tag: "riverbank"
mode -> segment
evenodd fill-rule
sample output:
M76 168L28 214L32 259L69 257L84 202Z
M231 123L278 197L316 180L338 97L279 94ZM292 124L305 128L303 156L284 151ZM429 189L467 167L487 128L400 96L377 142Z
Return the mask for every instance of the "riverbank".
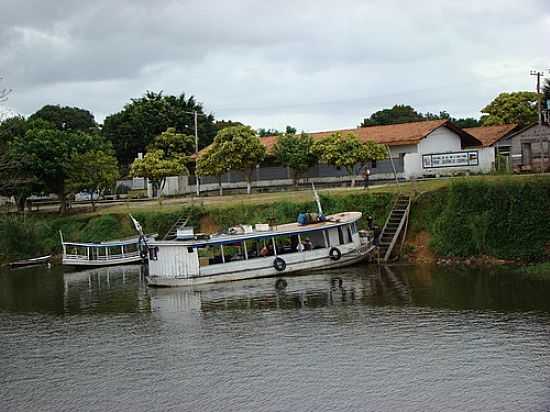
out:
M411 183L376 188L367 192L360 189L345 189L321 192L323 208L327 214L350 210L357 210L374 217L379 225L383 225L398 190L409 192L414 198L407 239L403 252L406 260L418 263L463 263L484 261L490 265L511 262L540 262L550 259L550 176L488 176ZM63 232L65 240L91 242L121 238L136 235L127 216L131 212L142 224L146 232L164 235L178 218L189 217L189 223L201 232L214 232L240 223L249 224L261 222L276 224L294 221L299 212L317 210L310 191L292 193L229 197L223 202L217 198L199 202L175 203L127 207L121 206L92 213L86 213L63 217L52 214L23 216L9 215L0 216L0 261L4 262L15 259L60 252L59 230Z

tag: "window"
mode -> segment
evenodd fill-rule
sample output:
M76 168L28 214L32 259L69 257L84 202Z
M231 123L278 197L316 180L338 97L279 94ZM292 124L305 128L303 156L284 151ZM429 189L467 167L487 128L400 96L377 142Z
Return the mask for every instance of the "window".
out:
M224 263L224 258L222 253L222 249L220 245L210 245L208 246L198 247L197 250L198 250L199 264L201 267L206 266L217 264Z
M338 234L339 244L341 245L345 243L344 240L343 230L342 226L339 226L338 229Z
M227 243L223 245L223 252L226 263L236 261L245 260L245 255L243 241L237 241L239 242Z
M276 250L278 255L280 255L297 252L298 246L298 239L297 235L290 236L286 235L282 236L275 236Z
M325 248L325 239L323 231L314 231L301 235L301 241L304 246L304 250L310 250L322 248Z
M375 159L371 161L371 168L374 169L377 167L377 160Z
M352 243L352 232L351 225L346 225L345 228L347 236L347 243Z

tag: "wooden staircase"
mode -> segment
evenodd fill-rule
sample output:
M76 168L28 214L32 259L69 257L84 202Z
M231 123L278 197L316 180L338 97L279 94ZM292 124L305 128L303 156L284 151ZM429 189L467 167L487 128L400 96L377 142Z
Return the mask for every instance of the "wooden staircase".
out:
M380 259L384 262L388 262L390 259L395 246L402 232L404 238L408 223L408 219L411 205L411 199L409 195L405 194L399 194L397 200L396 200L378 239Z
M163 238L163 240L172 240L176 239L177 233L178 228L185 226L188 222L189 221L189 217L185 218L187 219L179 218L177 219L175 223L174 223L166 234Z

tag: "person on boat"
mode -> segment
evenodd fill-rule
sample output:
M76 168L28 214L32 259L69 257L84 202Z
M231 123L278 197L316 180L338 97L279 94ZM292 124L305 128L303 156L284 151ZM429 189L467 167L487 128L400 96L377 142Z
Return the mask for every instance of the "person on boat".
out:
M314 249L311 241L309 237L306 237L303 243L304 249L305 251Z

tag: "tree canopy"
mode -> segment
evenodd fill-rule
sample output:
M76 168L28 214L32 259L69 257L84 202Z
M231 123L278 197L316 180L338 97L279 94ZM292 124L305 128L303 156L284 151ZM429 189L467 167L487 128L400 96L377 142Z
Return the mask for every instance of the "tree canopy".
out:
M81 131L64 131L54 128L51 123L40 120L28 123L28 129L23 137L19 136L15 137L8 147L6 159L11 162L20 162L21 165L25 165L25 174L43 185L48 192L57 194L61 203L60 211L64 212L66 208L67 182L69 175L69 170L73 165L73 159L77 156L93 150L109 150L108 143L98 135L85 133Z
M195 137L181 133L177 133L175 128L168 128L166 131L162 132L159 136L155 137L152 143L147 148L148 152L150 150L159 149L164 152L165 157L173 157L177 155L184 156L188 156L194 153L195 149Z
M520 92L504 93L499 94L492 102L480 111L485 114L481 116L481 122L483 126L487 126L505 124L516 123L520 125L527 125L537 121L538 117L536 105L538 98L537 92L521 91Z
M148 145L152 143L153 139L169 128L175 128L177 133L194 136L194 116L192 112L197 111L199 148L205 147L211 143L217 131L213 115L204 113L202 104L198 103L193 96L188 97L184 94L176 96L148 91L143 97L131 100L120 112L110 115L105 119L102 131L104 136L112 142L117 157L122 165L128 166L136 158L138 153L144 153Z
M146 178L152 183L154 191L156 191L159 201L161 198L167 177L172 176L180 176L189 173L185 165L186 159L181 156L177 155L168 158L165 153L159 149L154 149L147 152L143 158L134 160L131 166L130 175L134 177L141 177Z
M437 114L428 112L423 114L409 105L395 105L391 108L381 110L372 114L369 118L365 118L359 127L366 127L371 126L397 124L422 121L439 120L449 120L459 127L475 127L480 125L480 123L477 119L471 118L454 118L445 110L441 111Z
M98 126L94 118L93 114L89 111L81 108L55 105L46 105L30 116L28 120L31 121L40 119L51 123L56 129L66 131L98 132Z
M272 136L276 136L284 134L296 134L297 129L289 125L287 125L284 132L277 129L271 128L267 129L263 128L258 129L256 134L260 137Z
M358 164L364 164L368 161L385 159L387 155L385 147L370 141L364 144L353 134L349 133L344 135L340 133L335 133L327 137L314 143L312 147L313 152L320 160L339 168L344 167L351 178L351 185L354 186L355 182L355 166Z
M214 146L214 150L209 150L205 153L203 153L197 158L196 173L199 176L213 176L217 178L218 182L220 196L224 195L223 194L222 176L230 170L229 159L223 158L223 152Z
M229 169L243 171L247 180L247 193L251 193L251 188L252 174L258 164L262 162L266 155L266 151L265 147L257 136L253 129L248 126L236 126L223 129L217 134L212 145L208 150L218 154L213 158L222 163Z
M68 170L69 186L76 191L84 191L90 194L90 198L92 203L92 209L95 210L95 201L94 194L101 195L107 190L114 187L119 176L118 163L110 148L105 147L103 150L96 149L82 153L77 153L71 160Z
M277 141L273 149L273 155L282 166L291 168L293 171L293 178L295 185L303 174L306 171L318 161L312 150L313 140L310 135L303 133L299 135L291 133L293 134L285 134L278 136Z

